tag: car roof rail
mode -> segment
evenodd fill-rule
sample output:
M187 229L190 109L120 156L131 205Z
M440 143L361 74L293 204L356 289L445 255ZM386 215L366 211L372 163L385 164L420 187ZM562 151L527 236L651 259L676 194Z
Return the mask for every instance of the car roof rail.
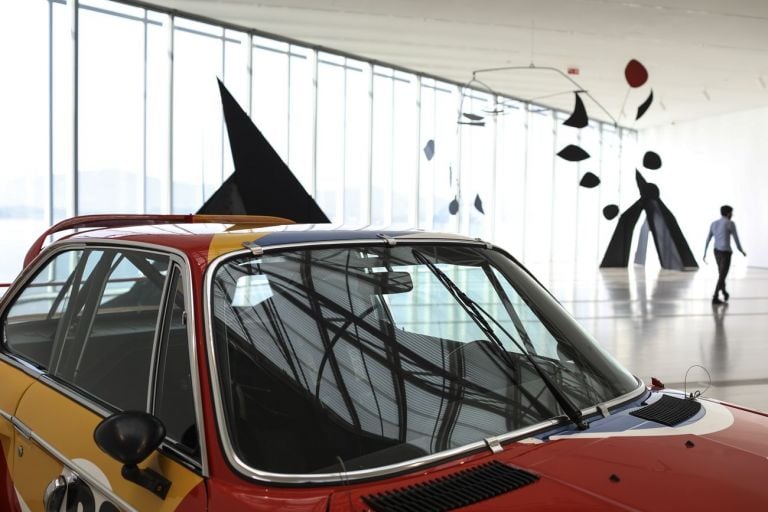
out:
M112 228L161 224L219 223L224 224L242 224L254 227L264 227L288 224L293 224L294 221L281 217L253 215L237 215L161 214L100 214L73 217L61 221L47 229L32 245L25 256L24 269L28 266L42 250L45 240L53 234L67 230L87 228Z

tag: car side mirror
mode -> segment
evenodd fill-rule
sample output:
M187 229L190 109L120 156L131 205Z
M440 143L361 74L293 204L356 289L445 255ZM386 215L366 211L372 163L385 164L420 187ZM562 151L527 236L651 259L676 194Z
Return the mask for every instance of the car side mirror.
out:
M158 473L148 468L140 470L137 465L143 461L158 448L165 437L165 427L159 419L149 413L138 411L127 411L114 414L101 421L94 430L94 440L99 448L116 460L123 464L121 473L124 478L149 490L164 500L172 483Z

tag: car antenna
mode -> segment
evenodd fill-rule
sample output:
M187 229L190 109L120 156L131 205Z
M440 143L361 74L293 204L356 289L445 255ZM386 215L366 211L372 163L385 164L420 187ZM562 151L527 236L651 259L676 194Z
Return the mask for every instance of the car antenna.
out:
M687 370L685 374L684 381L684 396L689 399L693 400L703 395L711 386L712 378L711 380L711 375L707 368L701 365L695 364L690 366ZM697 390L688 394L687 389L688 373L695 367L702 369L707 374L708 380L707 387L702 391Z

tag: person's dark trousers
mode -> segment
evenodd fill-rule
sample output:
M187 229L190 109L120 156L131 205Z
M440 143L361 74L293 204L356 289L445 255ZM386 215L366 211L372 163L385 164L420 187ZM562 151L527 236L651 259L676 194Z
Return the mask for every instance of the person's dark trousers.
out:
M726 295L725 280L730 268L732 252L730 251L720 251L716 249L714 251L715 257L718 267L718 280L714 294L714 298L718 296L718 292L722 291L725 297Z

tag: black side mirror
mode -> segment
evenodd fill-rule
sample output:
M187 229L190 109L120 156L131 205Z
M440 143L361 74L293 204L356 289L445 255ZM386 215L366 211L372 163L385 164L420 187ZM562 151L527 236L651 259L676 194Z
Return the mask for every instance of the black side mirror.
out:
M165 427L159 419L152 415L145 412L135 411L127 411L114 414L101 421L94 431L94 440L99 448L110 456L123 464L122 475L126 479L146 488L164 500L172 483L151 469L140 469L136 466L143 461L158 448L165 436Z

